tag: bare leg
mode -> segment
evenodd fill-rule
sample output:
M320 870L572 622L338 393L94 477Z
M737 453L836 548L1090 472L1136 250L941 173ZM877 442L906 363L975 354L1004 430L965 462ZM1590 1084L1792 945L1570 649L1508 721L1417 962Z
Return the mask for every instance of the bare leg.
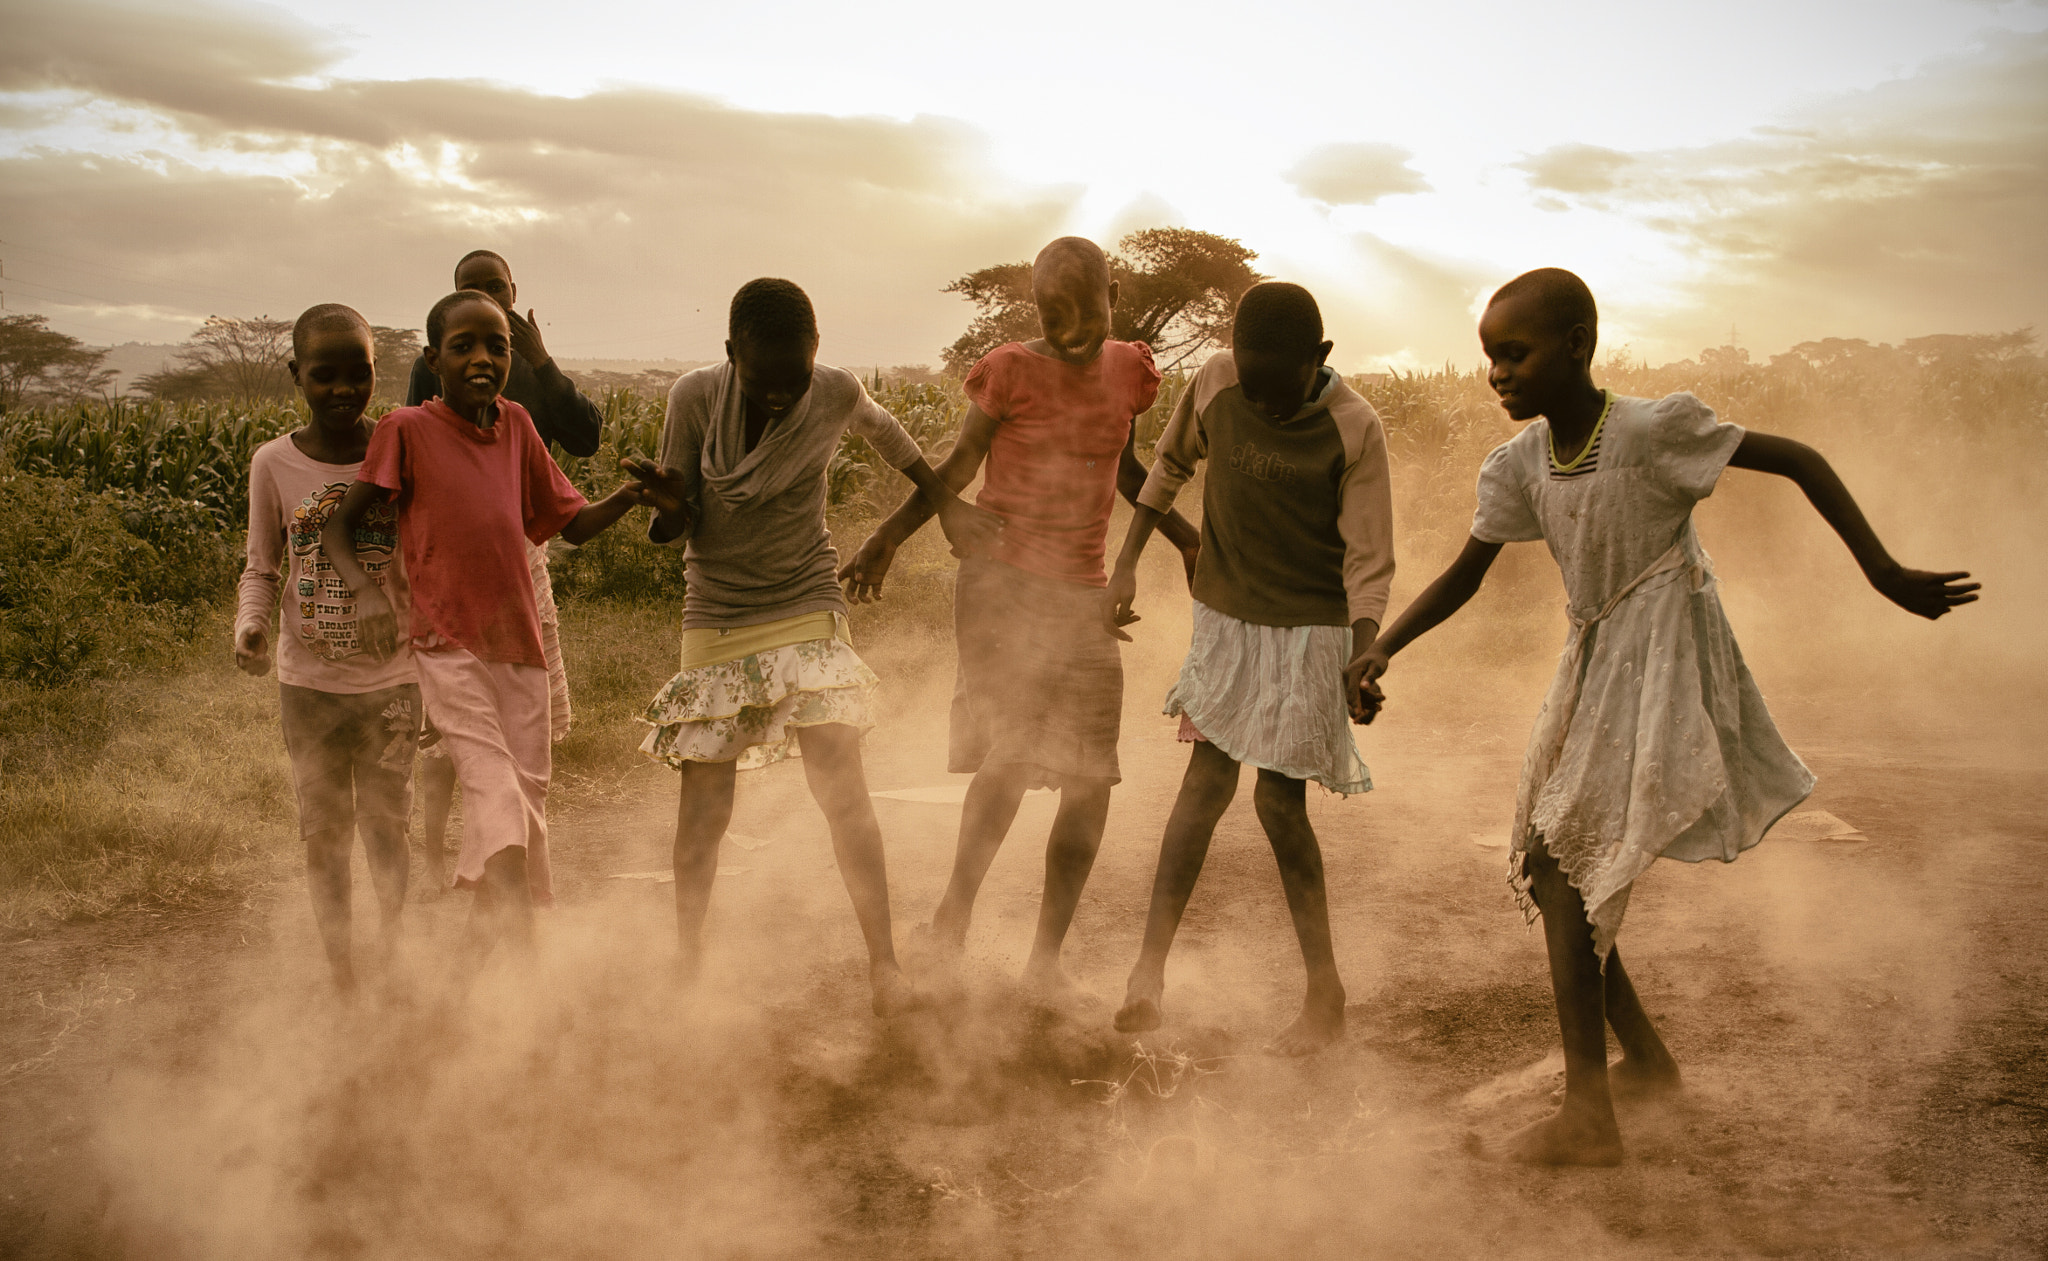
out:
M679 948L677 976L685 985L695 981L701 962L701 933L716 873L719 845L733 813L736 761L712 763L686 762L680 769L680 795L673 858Z
M1128 981L1124 1004L1115 1017L1114 1026L1125 1033L1155 1030L1162 1022L1164 965L1205 860L1215 827L1233 799L1240 772L1239 764L1209 742L1194 742L1189 763L1165 831L1154 879L1141 953Z
M1305 782L1261 768L1255 790L1256 810L1275 856L1307 972L1307 990L1300 1016L1263 1049L1277 1056L1302 1056L1320 1049L1343 1033L1346 994L1336 967L1328 915L1323 859L1305 808Z
M352 896L350 862L354 828L350 825L305 836L307 876L313 911L335 986L343 994L352 993L356 985L351 960L351 902Z
M1541 911L1566 1064L1566 1095L1559 1112L1518 1131L1493 1147L1471 1141L1475 1153L1490 1159L1554 1165L1615 1165L1622 1159L1622 1145L1612 1105L1606 1062L1605 987L1582 897L1540 844L1527 858L1534 898Z
M941 948L956 952L963 947L977 893L1017 813L1033 768L1022 763L985 767L975 774L966 794L953 869L947 888L932 918L933 932Z
M372 880L380 906L380 959L388 963L397 943L409 877L408 822L400 818L359 820L358 829L362 836Z
M492 949L502 940L507 942L517 959L530 962L533 946L534 910L526 870L527 850L522 844L501 849L486 860L484 875L477 889L469 926L472 969L480 968Z
M807 782L830 827L837 862L868 949L873 1011L877 1016L891 1016L916 1006L919 998L906 981L896 959L893 943L884 845L864 776L857 729L842 723L800 728L797 733Z
M1604 1001L1606 1018L1623 1051L1623 1058L1609 1069L1610 1089L1615 1098L1648 1098L1677 1091L1682 1084L1678 1065L1656 1030L1627 975L1617 947L1610 950L1605 973Z
M1044 889L1032 951L1023 978L1032 987L1056 995L1078 993L1078 987L1066 976L1060 964L1060 952L1103 837L1112 784L1107 778L1068 777L1061 789L1061 801L1047 844Z
M457 781L457 774L452 757L441 756L421 758L419 774L423 813L423 850L429 887L437 894L449 887L446 838Z

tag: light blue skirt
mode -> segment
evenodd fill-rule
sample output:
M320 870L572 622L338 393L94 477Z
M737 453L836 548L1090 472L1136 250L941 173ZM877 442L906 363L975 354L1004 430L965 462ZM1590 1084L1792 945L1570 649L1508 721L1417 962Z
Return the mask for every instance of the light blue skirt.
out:
M1238 762L1319 784L1342 795L1370 791L1370 775L1357 750L1341 682L1351 654L1351 629L1340 626L1269 627L1234 619L1197 601L1193 605L1193 637L1179 677L1165 699L1164 713L1183 717L1183 733L1189 729Z

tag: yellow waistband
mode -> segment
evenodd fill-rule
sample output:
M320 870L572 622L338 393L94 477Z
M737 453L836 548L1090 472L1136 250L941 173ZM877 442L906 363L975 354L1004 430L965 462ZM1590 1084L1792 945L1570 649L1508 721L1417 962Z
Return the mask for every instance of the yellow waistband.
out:
M701 628L684 630L682 634L680 668L685 669L723 663L774 649L814 640L836 638L851 645L850 633L844 614L831 610L802 614L770 622L733 628Z

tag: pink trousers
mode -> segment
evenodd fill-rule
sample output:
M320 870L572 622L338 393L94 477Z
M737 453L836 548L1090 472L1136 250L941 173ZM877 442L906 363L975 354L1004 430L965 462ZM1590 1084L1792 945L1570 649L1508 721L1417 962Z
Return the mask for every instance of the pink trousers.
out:
M452 648L415 654L424 707L455 767L462 792L464 827L454 874L455 887L476 888L482 880L487 860L505 847L525 846L529 887L535 906L552 905L551 869L548 856L545 805L551 771L549 672L535 666L483 661L466 650Z

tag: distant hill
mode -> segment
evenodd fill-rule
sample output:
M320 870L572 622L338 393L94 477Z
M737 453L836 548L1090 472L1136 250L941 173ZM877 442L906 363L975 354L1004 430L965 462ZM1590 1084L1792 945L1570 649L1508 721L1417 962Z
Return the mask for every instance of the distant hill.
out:
M652 359L579 358L559 357L557 363L565 371L571 373L599 372L632 375L651 372L666 373L677 376L718 361L687 361L670 358Z
M139 377L162 370L171 363L176 352L182 348L182 343L144 343L130 342L107 348L103 366L119 373L115 391L125 394Z

